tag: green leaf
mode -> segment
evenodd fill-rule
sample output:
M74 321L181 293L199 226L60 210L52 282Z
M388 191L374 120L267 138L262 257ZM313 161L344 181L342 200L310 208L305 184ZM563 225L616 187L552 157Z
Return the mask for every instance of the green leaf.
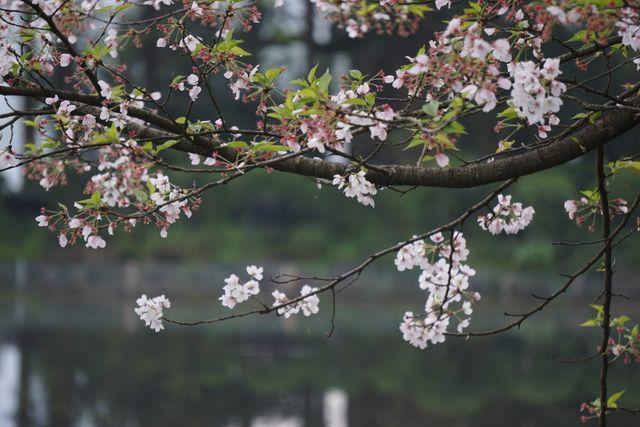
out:
M624 394L625 390L612 394L607 400L607 407L610 408L617 408L617 402L622 395Z
M317 99L318 97L316 92L312 89L301 89L303 90L299 91L299 95L304 98L309 98L313 100Z
M100 207L101 203L101 196L100 192L94 192L91 196L90 198L79 201L76 203L83 205L85 209L95 209Z
M162 144L158 145L156 148L156 153L160 153L159 152L172 147L178 143L180 141L176 140L168 140Z
M601 113L599 110L598 112L594 112L594 113L590 115L589 119L589 123L592 124L593 124L601 117Z
M613 319L613 323L617 326L623 327L627 321L631 320L629 316L623 315Z
M609 163L608 166L614 173L621 169L625 169L631 171L635 173L640 173L640 161L623 160L619 160L612 163Z
M250 53L238 46L235 46L231 48L230 52L236 55L237 56L241 56L241 57L245 56L249 56L252 54Z
M250 147L249 146L246 142L242 141L234 141L225 145L225 147L234 148L238 148L247 149Z
M148 199L147 193L139 189L135 189L134 191L134 195L142 202L145 203L149 200Z
M421 135L416 135L418 136L414 136L410 142L403 150L405 150L418 146L423 145L425 144L425 140L423 139Z
M366 103L363 99L359 98L350 98L352 99L347 99L347 100L343 102L343 104L350 105L366 105Z
M588 117L590 115L587 113L578 113L571 118L574 119L583 119Z
M316 64L309 72L307 78L308 82L311 83L311 82L315 81L318 64Z
M356 69L354 69L349 71L350 76L355 79L360 81L361 79L362 81L363 76L362 72Z
M332 76L330 72L329 68L327 68L324 74L318 79L317 86L320 90L322 94L327 94L329 85L332 79Z
M291 80L291 84L299 85L300 86L304 87L308 87L308 83L305 81L301 79L296 79L292 81Z
M277 68L272 68L266 71L265 75L268 81L272 81L277 77L284 71L284 67L275 67Z
M437 115L440 103L437 101L432 101L422 106L422 111L426 114L432 117L434 117Z
M251 149L253 151L265 151L269 152L278 151L287 151L288 147L282 145L274 144L273 144L269 142L264 142L253 146Z
M124 3L118 6L114 9L114 13L117 13L124 10L129 8L133 6L131 3Z
M142 147L144 151L150 153L155 154L155 150L152 142L148 141L150 142L145 143Z
M512 107L507 107L506 109L498 113L497 116L498 117L509 120L517 119L518 117L517 111Z
M597 319L590 319L580 324L579 326L584 327L596 327L600 326L600 322L597 321Z
M184 76L182 75L178 75L174 77L170 84L170 86L173 86L180 82L180 81L184 79Z

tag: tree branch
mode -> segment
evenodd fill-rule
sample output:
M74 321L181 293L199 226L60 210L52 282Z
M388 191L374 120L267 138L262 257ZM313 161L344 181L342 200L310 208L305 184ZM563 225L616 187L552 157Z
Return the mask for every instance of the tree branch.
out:
M543 144L511 156L481 163L467 165L455 168L445 168L404 165L376 165L376 170L368 170L367 179L378 186L398 186L402 185L453 188L465 188L493 183L534 173L566 163L608 143L640 123L640 115L628 110L604 111L599 119L570 135L551 144ZM323 179L332 179L334 175L346 175L352 166L303 157L279 161L272 165L274 170ZM102 101L99 97L71 92L37 88L0 86L0 95L13 96L25 96L39 99L57 94L59 98L100 107ZM231 161L237 156L235 150L221 147L220 142L208 135L190 135L188 140L173 147L181 151L190 152L211 156L213 150L222 157ZM168 132L177 136L185 136L182 126L147 109L129 108L129 116L145 121L159 129L150 128L144 133L160 136L162 132ZM640 99L635 98L632 105L640 105Z

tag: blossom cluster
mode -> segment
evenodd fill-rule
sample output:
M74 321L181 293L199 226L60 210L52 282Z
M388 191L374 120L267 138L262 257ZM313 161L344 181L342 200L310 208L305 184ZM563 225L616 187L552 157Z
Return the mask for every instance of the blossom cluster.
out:
M616 24L618 29L618 33L622 38L622 44L629 47L636 52L640 52L640 15L637 10L638 9L628 8L624 8L620 10L620 19ZM633 62L637 65L637 69L640 70L640 57L636 57Z
M81 236L84 241L87 248L98 249L106 248L106 241L100 235L97 230L95 223L80 218L74 217L65 222L68 232L59 232L58 240L60 247L66 247L69 242L75 243L76 239ZM42 214L34 219L38 222L38 226L43 227L55 228L56 217L61 215L49 215L43 210ZM68 238L68 233L71 234Z
M399 271L419 267L422 271L418 280L420 289L425 290L428 296L422 314L415 314L410 311L406 312L400 325L400 329L404 339L414 346L423 349L429 344L443 343L452 319L457 321L457 332L461 334L468 325L473 311L472 304L480 299L480 293L469 291L469 278L475 276L475 270L463 263L467 260L469 252L466 246L466 241L461 232L454 232L448 242L440 232L430 237L430 244L420 239L401 247L396 256L395 263Z
M529 124L539 124L545 132L550 129L549 125L559 124L559 119L555 115L560 109L562 102L560 95L566 91L566 85L555 78L561 73L559 59L545 59L542 67L532 61L526 61L510 64L509 71L513 81L511 93L511 99L519 117L527 119Z
M121 224L128 233L139 223L139 218L113 214L106 211L107 207L126 207L133 205L151 213L147 216L155 217L156 225L160 230L160 236L166 239L169 227L177 221L183 213L188 219L199 206L200 201L188 192L170 183L169 178L160 172L153 176L147 175L147 169L133 161L128 161L123 155L113 162L104 159L99 166L104 172L93 176L87 185L86 191L91 194L90 198L73 203L78 212L74 216L67 207L61 204L61 211L47 211L43 208L36 220L39 226L59 231L58 240L61 247L65 247L69 244L75 244L80 237L84 240L86 247L97 249L106 248L106 242L100 234L100 229L106 228L108 235L112 235ZM145 217L144 223L150 221ZM109 146L104 149L110 151Z
M293 303L291 302L292 300L287 297L286 294L277 290L273 291L274 302L273 307L281 307L277 309L278 315L282 315L287 318L302 311L303 315L307 317L319 312L319 297L317 296L318 288L305 285L301 288L300 297L299 295L300 300Z
M156 332L163 330L164 326L162 322L164 308L170 308L171 305L169 300L163 295L149 299L144 293L136 302L138 307L134 309L135 313L139 316L141 320L145 322L145 326L148 326Z
M316 149L318 153L323 154L328 150L335 151L344 151L347 146L352 143L355 134L364 130L368 130L372 139L386 141L397 114L389 104L375 105L377 92L382 89L383 79L380 73L367 80L358 70L352 70L351 80L346 77L337 93L330 95L329 86L331 75L327 72L321 76L317 76L315 67L309 74L307 81L298 79L293 82L304 88L291 94L289 106L283 103L267 108L274 111L269 115L280 120L282 124L274 127L282 132L279 143L296 153L304 147ZM314 113L300 115L295 113L309 109Z
M252 296L258 295L260 291L259 283L263 278L263 268L252 265L246 267L246 272L252 278L243 284L240 280L234 273L225 279L224 293L219 299L223 306L233 309L238 304L248 300Z
M179 218L182 211L187 218L190 218L192 214L188 199L184 194L183 190L171 184L168 177L159 171L155 177L150 177L149 182L155 190L150 197L151 201L161 214L157 218L157 224L161 229L160 233L162 238L166 238L169 226L175 223Z
M351 173L346 178L340 175L335 175L332 183L340 189L344 189L343 191L345 196L351 198L356 198L358 202L365 206L376 207L373 198L377 193L377 189L374 184L373 184L366 179L366 171L362 170L357 173Z
M635 51L640 51L640 15L637 9L629 7L620 10L620 20L615 24L618 29L618 33L622 38L622 44L629 47Z
M602 210L600 196L597 191L582 191L583 196L578 200L566 200L564 203L564 208L570 220L574 220L578 226L582 226L590 220L588 227L588 231L593 232L596 228L596 220L597 216L602 214ZM612 218L617 215L626 215L629 211L628 202L622 198L614 198L609 201L609 210Z
M15 166L18 162L15 156L7 149L0 149L0 170L10 168Z
M528 226L532 220L535 212L534 208L530 206L525 208L520 202L511 202L511 195L505 195L500 194L498 197L498 204L494 207L492 212L486 215L478 217L478 223L483 230L488 231L492 234L496 235L504 231L507 234L516 234Z

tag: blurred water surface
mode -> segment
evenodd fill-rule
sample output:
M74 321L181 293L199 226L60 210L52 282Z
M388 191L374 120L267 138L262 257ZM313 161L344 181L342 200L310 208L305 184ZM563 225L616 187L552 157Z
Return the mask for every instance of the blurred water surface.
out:
M17 272L15 285L0 286L0 427L50 426L107 427L149 426L292 427L337 427L416 426L495 427L580 426L579 403L595 398L598 387L598 362L574 364L558 363L553 357L576 358L594 353L598 331L576 327L589 312L560 306L527 323L520 331L482 339L449 339L445 344L420 351L403 342L397 328L402 313L420 303L410 294L384 298L384 293L366 300L346 297L338 302L335 333L328 339L324 334L330 327L330 299L322 298L320 316L289 321L272 316L248 318L204 327L169 327L159 335L145 328L133 313L134 299L121 290L106 298L103 289L61 295L28 285L29 275ZM172 316L183 319L215 317L223 311L214 298L193 298L174 292ZM515 309L535 303L529 299L486 297L478 307L473 325L478 329L505 321L499 315L505 304ZM625 389L624 402L629 407L640 404L640 376L634 366L613 369L612 391ZM611 426L631 426L638 422L631 416L615 414ZM64 283L48 283L55 290Z

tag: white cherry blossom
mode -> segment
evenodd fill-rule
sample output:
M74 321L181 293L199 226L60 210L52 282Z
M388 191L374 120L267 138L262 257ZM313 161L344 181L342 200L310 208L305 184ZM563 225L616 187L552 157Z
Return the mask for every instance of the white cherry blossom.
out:
M139 316L141 320L145 322L145 326L149 326L153 331L158 332L164 329L162 321L163 313L163 308L170 308L171 305L169 300L163 295L150 299L144 294L136 301L138 307L134 309L135 313Z

